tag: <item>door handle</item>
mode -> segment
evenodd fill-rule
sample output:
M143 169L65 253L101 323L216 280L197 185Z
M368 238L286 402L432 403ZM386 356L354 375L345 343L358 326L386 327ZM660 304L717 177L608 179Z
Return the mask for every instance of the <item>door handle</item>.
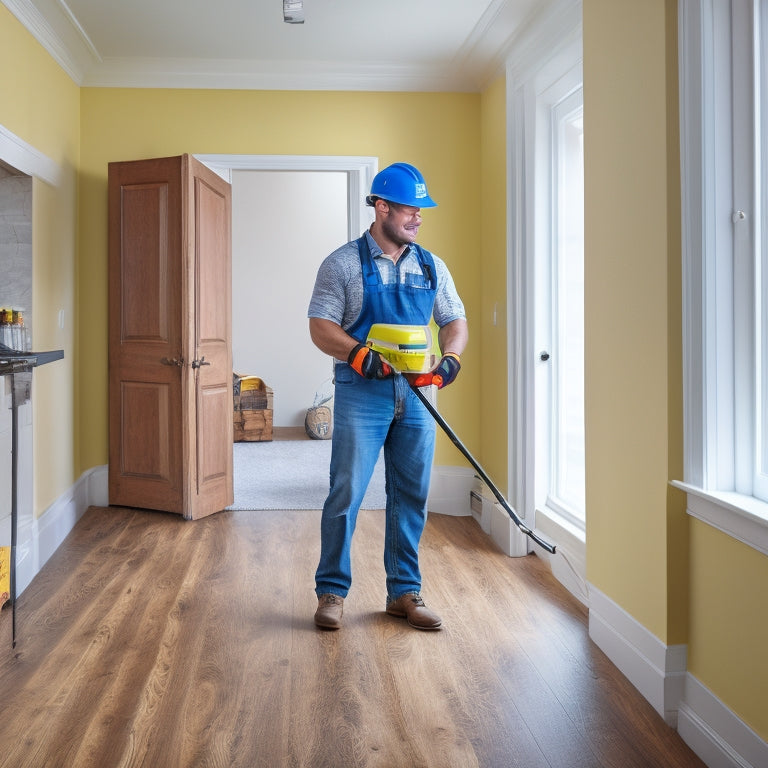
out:
M206 365L211 365L211 363L206 361L204 356L199 360L193 360L191 364L192 368L194 369L199 368Z
M164 365L181 367L184 363L183 358L174 358L170 359L163 357L160 362Z

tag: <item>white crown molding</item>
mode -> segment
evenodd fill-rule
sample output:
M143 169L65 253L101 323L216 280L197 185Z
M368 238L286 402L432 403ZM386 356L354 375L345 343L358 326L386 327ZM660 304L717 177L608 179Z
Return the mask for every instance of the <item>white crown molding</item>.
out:
M556 60L559 52L575 45L581 51L582 37L582 0L552 0L552 2L541 6L537 13L520 26L515 33L507 40L504 51L507 78L514 83L530 80L549 61Z
M0 0L50 54L78 86L89 87L245 89L252 90L318 90L404 92L479 92L492 78L502 71L508 53L519 37L518 28L528 29L532 23L521 17L520 3L515 0L494 0L449 66L400 67L389 65L350 65L328 62L282 62L255 60L156 59L130 59L102 57L63 0ZM578 6L580 14L580 0L549 0L533 4L533 19L556 16L562 18L562 7ZM566 21L573 19L571 13L566 15Z
M90 41L74 19L69 9L62 0L13 0L0 0L19 21L47 51L77 85L82 85L84 76L88 69L98 61L98 56Z
M96 87L208 89L383 91L437 92L448 91L470 92L475 90L472 80L464 73L429 67L397 67L390 65L355 65L354 70L342 64L323 62L284 62L249 60L159 59L104 58L102 62L93 65L84 76L81 85L88 87Z
M495 0L486 10L470 36L458 52L453 63L456 71L475 72L474 83L478 91L491 80L493 76L503 68L507 50L516 29L521 25L522 21L519 17L520 4L506 0ZM553 0L539 4L543 8L547 7ZM537 8L536 16L542 11Z

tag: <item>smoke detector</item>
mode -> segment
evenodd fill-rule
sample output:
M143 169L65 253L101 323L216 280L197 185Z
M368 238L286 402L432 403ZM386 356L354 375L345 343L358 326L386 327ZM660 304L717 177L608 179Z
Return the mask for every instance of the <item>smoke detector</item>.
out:
M292 24L304 24L304 15L303 0L283 0L283 10L284 22Z

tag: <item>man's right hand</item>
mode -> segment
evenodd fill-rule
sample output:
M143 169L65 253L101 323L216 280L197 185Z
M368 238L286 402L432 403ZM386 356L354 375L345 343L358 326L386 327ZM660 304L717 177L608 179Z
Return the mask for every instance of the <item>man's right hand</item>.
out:
M357 373L367 379L382 379L390 377L394 375L393 369L383 358L380 354L367 346L362 344L358 344L353 348L348 357L348 363Z

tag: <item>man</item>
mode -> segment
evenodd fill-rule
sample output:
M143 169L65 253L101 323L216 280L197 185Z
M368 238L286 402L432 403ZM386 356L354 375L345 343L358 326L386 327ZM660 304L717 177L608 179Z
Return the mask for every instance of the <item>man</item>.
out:
M365 345L372 323L428 325L432 317L439 328L438 342L442 356L433 371L441 387L455 381L468 337L464 308L444 262L415 243L421 223L421 208L435 207L420 171L411 165L396 162L376 175L366 202L375 209L375 220L368 233L334 251L320 266L308 312L311 338L318 348L335 358L335 394L329 493L322 510L320 559L315 578L318 607L314 618L317 626L328 629L340 628L344 602L351 585L351 544L359 508L383 446L387 493L384 554L387 594L386 613L404 618L417 629L438 629L442 619L427 608L422 598L418 553L419 542L426 522L426 506L434 449L435 423L402 375L395 373L382 356Z

